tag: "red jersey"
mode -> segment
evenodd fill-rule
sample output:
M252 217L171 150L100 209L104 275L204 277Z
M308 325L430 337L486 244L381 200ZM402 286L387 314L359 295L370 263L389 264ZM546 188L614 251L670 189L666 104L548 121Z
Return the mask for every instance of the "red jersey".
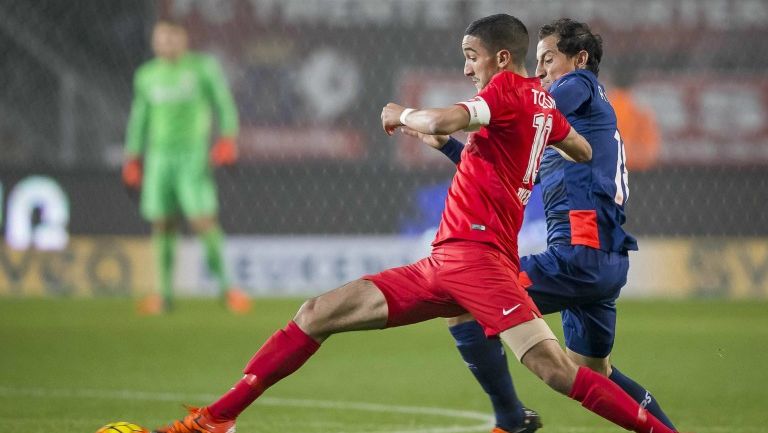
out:
M449 240L468 240L492 244L504 252L518 265L517 237L522 223L524 208L530 195L545 145L562 141L570 132L570 125L564 116L556 109L554 100L540 85L539 78L525 78L508 71L502 71L494 76L475 98L459 103L470 113L470 127L480 126L479 130L471 134L461 156L461 160L449 190L437 235L433 243L435 246Z

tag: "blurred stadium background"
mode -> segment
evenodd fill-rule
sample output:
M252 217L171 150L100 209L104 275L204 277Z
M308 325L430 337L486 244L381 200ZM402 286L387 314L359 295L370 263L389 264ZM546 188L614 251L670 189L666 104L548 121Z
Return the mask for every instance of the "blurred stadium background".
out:
M82 1L75 7L54 0L23 1L7 0L0 3L0 155L0 177L5 241L0 251L0 295L121 295L148 291L152 283L147 224L139 218L136 201L120 185L119 166L135 68L151 57L148 36L157 17L176 17L189 27L192 48L212 53L223 63L240 110L242 161L235 169L218 173L223 226L231 235L226 254L236 280L253 295L313 294L359 275L424 255L454 167L441 155L403 137L388 138L379 128L380 107L392 100L415 106L452 102L473 95L473 87L462 75L458 42L467 23L480 16L505 10L522 18L532 33L553 17L568 16L589 22L604 38L606 52L600 75L609 88L627 85L632 99L648 116L658 139L630 137L630 125L623 128L630 160L629 230L640 238L640 252L634 254L626 296L765 297L768 293L768 90L766 46L760 43L768 36L768 3L758 0L550 1L380 0ZM185 242L180 254L177 280L181 291L191 294L213 293L196 242ZM541 206L533 200L523 235L523 254L542 248Z
M3 239L0 256L0 430L12 432L93 431L99 424L124 418L155 426L178 414L178 402L204 403L231 383L254 347L295 310L300 296L321 292L363 274L414 260L426 254L454 166L441 155L403 137L388 137L380 130L379 109L390 100L418 107L453 102L471 96L475 89L463 75L459 41L468 22L483 15L505 11L521 17L533 35L540 25L562 15L589 22L604 38L605 54L600 77L612 92L622 85L636 107L635 123L622 126L630 159L628 229L640 239L640 251L632 254L615 356L659 397L680 426L701 433L746 433L766 431L766 302L768 284L768 2L762 0L538 0L227 0L107 1L4 0L0 2L0 211ZM139 216L137 198L124 190L119 173L134 70L150 57L150 30L159 16L179 19L188 27L193 49L213 53L224 65L240 112L242 161L233 169L217 172L228 263L237 282L257 298L255 315L233 317L206 300L184 300L178 314L146 319L133 316L131 299L151 290L154 279L149 227ZM306 432L391 431L428 432L488 431L475 425L488 413L488 403L463 366L442 323L432 322L412 328L387 331L377 347L364 336L346 336L326 349L305 369L270 392L269 410L248 411L241 426L254 432L285 431L287 424ZM560 433L617 431L542 387L513 363L515 379L527 401L545 414L548 431ZM189 297L215 293L197 241L187 236L177 257L177 290ZM541 201L533 196L521 238L522 254L544 248ZM350 413L347 406L293 398L372 402L390 405L378 415ZM420 405L473 411L465 421L446 421ZM204 357L181 334L216 342L225 349ZM557 316L547 318L559 333Z

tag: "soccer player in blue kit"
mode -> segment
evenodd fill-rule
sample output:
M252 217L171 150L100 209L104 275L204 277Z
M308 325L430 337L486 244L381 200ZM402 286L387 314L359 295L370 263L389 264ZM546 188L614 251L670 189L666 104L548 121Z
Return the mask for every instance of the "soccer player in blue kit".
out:
M543 314L561 312L567 354L575 361L608 377L657 418L673 430L674 426L649 391L619 371L609 360L615 337L616 311L615 301L626 281L629 266L628 251L637 250L637 241L621 227L625 221L624 206L629 194L623 142L617 129L616 116L597 77L602 56L602 41L586 24L567 19L560 19L540 28L536 73L574 129L585 137L594 149L592 161L582 164L574 163L553 148L547 148L543 155L539 173L547 224L547 249L541 253L520 258L520 281ZM449 328L465 361L490 398L496 415L495 433L531 433L541 426L537 413L524 407L515 393L501 342L497 339L487 339L478 323L469 314L447 320ZM447 136L430 136L403 130L406 134L418 137L459 164L464 144Z

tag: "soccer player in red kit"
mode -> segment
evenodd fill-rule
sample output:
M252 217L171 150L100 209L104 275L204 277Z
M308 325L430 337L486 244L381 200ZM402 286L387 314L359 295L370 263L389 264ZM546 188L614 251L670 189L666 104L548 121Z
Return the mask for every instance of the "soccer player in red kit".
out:
M243 378L221 398L207 407L191 409L185 418L157 431L168 433L234 433L235 418L269 387L299 369L330 335L348 331L379 329L410 324L438 317L452 317L469 311L490 336L498 336L508 345L519 360L555 390L578 401L587 408L625 428L641 433L668 433L672 432L611 381L585 367L580 368L567 357L528 294L518 284L517 237L525 207L545 145L553 145L578 162L591 159L591 148L555 108L552 98L540 86L538 78L528 78L524 63L529 41L526 28L518 19L503 13L476 20L467 29L461 45L465 58L464 72L480 90L476 98L450 107L421 110L407 109L391 103L382 109L382 126L389 135L402 125L426 134L448 134L463 129L480 129L471 135L452 183L431 256L412 264L364 277L305 302L288 326L272 335L246 365Z

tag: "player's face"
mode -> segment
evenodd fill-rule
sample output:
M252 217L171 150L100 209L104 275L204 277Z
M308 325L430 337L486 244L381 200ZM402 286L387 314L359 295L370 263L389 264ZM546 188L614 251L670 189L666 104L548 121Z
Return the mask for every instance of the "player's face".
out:
M463 37L462 48L465 59L464 72L465 76L470 77L478 91L484 88L495 74L501 70L496 54L487 50L481 40L473 36L467 35Z
M185 30L177 26L171 25L167 23L158 23L154 29L152 39L152 46L156 56L166 59L172 60L177 58L183 54L187 48L187 38Z
M568 57L558 49L557 44L559 41L559 37L555 35L550 35L540 40L537 45L537 51L536 55L537 61L536 75L540 78L542 86L548 90L554 81L566 74L576 69L576 56Z

